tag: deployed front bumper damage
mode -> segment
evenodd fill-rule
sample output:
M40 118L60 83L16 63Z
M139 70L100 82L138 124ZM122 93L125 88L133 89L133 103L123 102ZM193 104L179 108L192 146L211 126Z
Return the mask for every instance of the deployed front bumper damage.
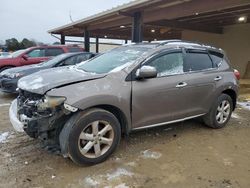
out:
M21 91L17 99L13 101L10 107L9 112L10 120L15 130L19 132L26 132L30 137L35 138L42 140L46 147L55 147L59 148L59 135L62 128L72 112L65 108L64 102L58 106L51 108L45 107L41 109L41 107L45 99L45 96L30 93L23 91Z
M9 113L10 121L14 129L18 132L24 132L23 128L24 126L24 124L18 119L17 114L17 99L15 99L11 104L9 111Z

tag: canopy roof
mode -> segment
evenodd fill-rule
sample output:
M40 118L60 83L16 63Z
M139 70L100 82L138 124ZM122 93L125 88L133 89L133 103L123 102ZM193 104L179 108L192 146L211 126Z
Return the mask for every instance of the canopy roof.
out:
M119 39L131 39L132 18L135 12L142 12L143 16L143 34L145 40L152 40L156 38L159 40L164 39L181 38L181 31L185 29L208 32L222 34L224 26L231 25L239 23L239 17L244 17L244 20L240 23L246 23L250 22L250 0L171 0L137 0L111 9L100 13L74 22L48 31L50 34L60 34L66 36L71 36L84 37L84 29L87 28L90 33L90 37L95 37Z

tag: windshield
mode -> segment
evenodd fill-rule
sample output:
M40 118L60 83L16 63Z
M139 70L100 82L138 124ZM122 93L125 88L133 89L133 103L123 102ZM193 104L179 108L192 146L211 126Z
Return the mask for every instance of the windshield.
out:
M17 51L12 53L10 56L15 58L22 54L25 50L19 50Z
M40 65L45 66L54 66L55 65L66 58L72 55L70 54L63 54L59 55L51 59L40 64L38 65L42 66Z
M99 74L111 72L113 69L118 70L119 67L125 68L127 66L124 66L132 63L140 57L141 57L143 53L150 49L149 48L143 47L131 47L125 46L127 47L123 47L117 48L101 55L89 61L82 63L78 65L78 68L83 70L87 72L90 72Z

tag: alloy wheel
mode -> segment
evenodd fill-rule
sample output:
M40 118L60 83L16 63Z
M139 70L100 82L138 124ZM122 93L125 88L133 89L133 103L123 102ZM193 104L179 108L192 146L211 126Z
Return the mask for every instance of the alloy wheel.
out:
M231 107L229 101L225 100L223 100L219 105L217 109L216 116L216 120L219 124L223 124L224 123L228 120L230 113Z
M110 148L112 145L114 138L114 131L112 127L108 122L104 121L95 121L86 126L86 127L81 133L78 140L78 144L79 150L83 156L87 157L88 158L96 158L101 156L107 152Z

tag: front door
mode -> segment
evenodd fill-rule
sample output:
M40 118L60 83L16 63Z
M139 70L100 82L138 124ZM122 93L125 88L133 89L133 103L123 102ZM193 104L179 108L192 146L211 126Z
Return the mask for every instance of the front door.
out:
M34 49L26 53L26 55L27 59L22 59L21 64L24 65L28 65L40 63L48 59L48 57L45 57L45 49L41 48L42 49L38 48L36 49Z
M191 91L186 81L188 76L184 72L184 66L183 55L181 50L175 51L162 53L154 57L144 64L145 65L156 67L158 74L156 78L132 81L132 120L133 128L137 128L159 124L170 121L176 120L176 118L181 117L185 114L192 109L188 109L190 102L187 96L191 95Z

